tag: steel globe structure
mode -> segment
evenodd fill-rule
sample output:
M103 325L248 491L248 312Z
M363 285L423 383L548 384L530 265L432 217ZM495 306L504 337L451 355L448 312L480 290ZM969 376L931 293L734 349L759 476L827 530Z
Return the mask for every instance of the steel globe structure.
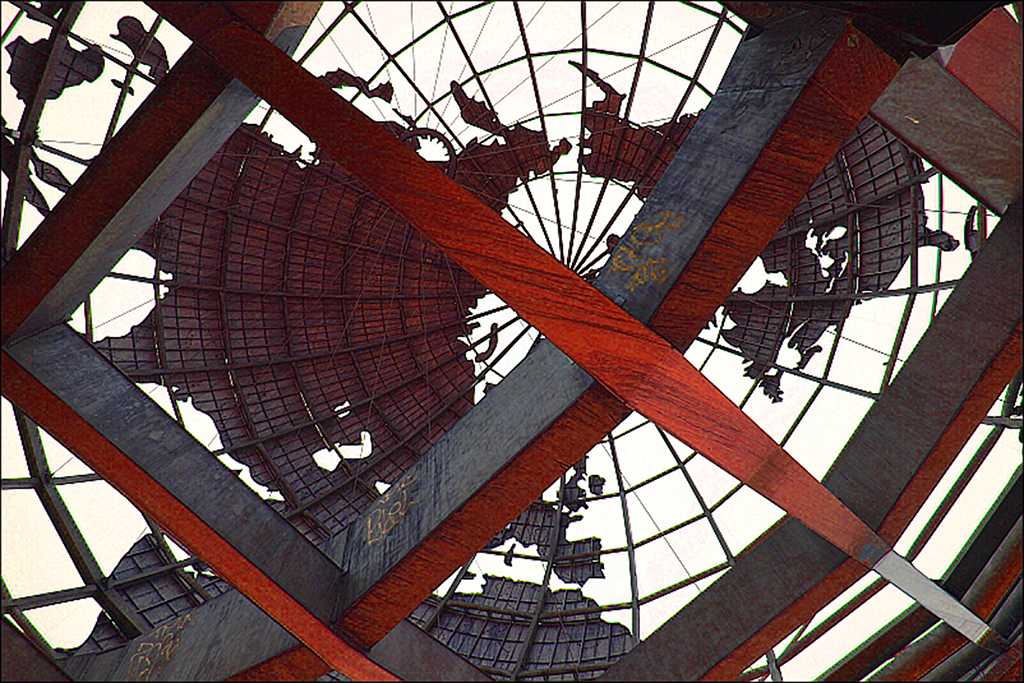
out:
M1006 9L968 2L946 25L860 3L828 3L803 15L766 3L242 3L209 3L191 20L168 2L104 12L83 3L4 3L5 116L4 286L15 304L29 273L66 268L54 281L83 298L26 303L5 320L5 388L19 444L5 447L4 497L32 492L81 584L34 591L18 565L37 561L30 548L4 552L6 642L23 638L70 679L315 678L435 677L553 680L696 677L737 679L1004 676L1020 667L1020 182L980 151L968 161L991 171L979 181L945 145L952 125L899 113L937 88L918 64L937 64L968 90L996 37L1020 60L1020 29ZM585 326L571 283L596 290L669 344L707 383L657 385L660 365L629 364L632 341L608 343L609 317ZM762 457L746 438L748 421L809 475L804 480L772 459L748 479L715 449L688 446L678 427L640 408L670 395L679 422L721 427L742 457ZM248 40L273 41L345 110L293 102L299 83L240 73ZM485 208L522 242L483 242L485 213L446 222L426 182L439 177L437 195ZM83 521L123 493L142 515L116 539L91 537ZM96 622L73 643L34 615L91 599ZM843 524L829 537L812 520L847 512L888 547L846 553ZM86 205L117 235L61 245L55 227ZM602 349L617 375L574 355L559 321L577 316L579 346ZM74 124L61 101L102 100L109 120ZM49 133L75 124L96 148L86 159ZM1014 138L1004 99L975 86L975 96ZM718 391L736 411L679 413ZM87 513L67 492L108 480ZM971 645L952 604L990 630ZM87 192L117 194L113 180L140 184L110 208ZM54 452L68 448L82 472L61 476ZM917 576L885 568L886 552L906 559ZM851 67L870 47L883 67ZM101 545L121 548L117 562L97 562ZM397 147L420 158L399 168ZM645 377L626 388L605 377ZM266 73L292 73L266 60ZM102 438L76 443L91 428Z

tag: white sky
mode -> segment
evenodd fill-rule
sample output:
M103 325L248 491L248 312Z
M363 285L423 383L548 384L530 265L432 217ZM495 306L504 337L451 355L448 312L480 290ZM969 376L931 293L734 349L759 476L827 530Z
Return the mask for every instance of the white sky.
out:
M2 576L15 597L83 585L32 490L2 491ZM1022 461L1015 432L1005 434L915 563L931 577L939 577ZM110 79L122 79L125 71L109 61L97 82L72 88L44 108L39 137L58 148L87 159L99 151L118 91ZM829 380L877 393L906 298L878 298L853 308ZM103 481L63 486L62 493L105 573L148 529L137 511ZM787 450L818 478L824 474L872 402L837 389L825 388L786 444ZM649 594L725 560L706 520L637 549L640 596ZM911 603L890 586L782 669L787 679L815 676ZM670 68L692 72L715 19L673 2L656 4L647 53ZM556 166L556 171L575 171L579 116L552 116L580 109L580 74L567 64L579 54L535 61L550 140L566 137L574 147ZM674 472L627 496L634 536L639 541L700 511L680 472ZM482 70L523 53L511 5L500 4L456 18L456 27L473 51L474 64ZM397 61L430 97L448 91L448 82L469 74L449 32L442 28L402 54ZM152 286L107 279L92 296L97 338L120 335L145 318L154 303ZM317 75L340 67L367 78L382 64L382 54L357 22L348 16L304 65ZM635 54L640 44L646 3L588 3L588 47ZM521 4L531 52L580 47L578 3L525 3ZM435 3L372 3L358 12L394 51L441 18ZM745 488L715 512L734 554L780 517L778 508ZM757 389L743 409L776 439L784 437L817 385L787 373L783 381L785 401L773 404ZM627 485L635 484L675 465L652 425L648 425L615 440ZM484 81L504 124L537 115L525 60L492 71ZM27 613L54 646L78 646L93 626L99 605L89 599ZM110 38L120 15L133 14L148 28L155 15L141 3L87 3L74 31L128 61L127 47ZM630 116L634 122L659 122L673 112L682 81L661 69L644 65ZM599 536L605 549L626 545L619 498L594 501L569 531L569 540ZM737 403L750 389L739 357L696 344L685 354ZM626 553L604 556L605 578L587 581L582 592L602 604L630 601ZM479 555L472 568L478 577L461 585L460 591L481 590L483 573L541 581L544 562L518 558L510 569L498 555ZM707 579L642 607L640 637L645 637L711 583ZM990 428L977 431L897 547L904 552ZM4 479L28 476L9 405L2 401L2 475ZM687 466L710 506L732 488L736 481L699 456ZM591 52L588 65L620 91L629 91L636 60ZM725 26L700 81L714 91L736 45L738 33ZM918 296L896 366L897 371L929 325L933 296ZM421 115L425 105L393 65L372 86L388 79L395 88L394 109L408 115ZM945 229L962 242L963 217L972 199L945 180ZM211 419L183 403L186 427L211 449L221 447ZM61 477L90 470L44 434L48 462ZM8 79L9 54L1 50L3 117L13 128L23 110ZM276 114L267 129L289 151L301 145L308 159L310 141ZM588 460L588 473L604 476L606 493L616 492L616 477L604 444ZM942 254L940 281L955 279L965 271L970 259L963 248ZM463 142L486 134L465 124L447 99L437 109ZM187 41L165 22L157 33L172 64L187 48ZM131 251L114 271L153 277L153 259ZM327 2L296 54L301 55L341 8ZM547 177L530 182L544 217L550 220L554 204ZM42 24L23 18L10 38L40 39L49 32ZM374 118L398 119L387 103L359 98L355 103ZM930 227L938 227L937 176L924 187ZM539 236L526 193L521 188L509 201ZM936 282L935 248L921 250L921 282ZM122 123L153 87L136 77ZM755 292L767 279L759 259L739 287ZM74 181L82 167L48 153L39 153ZM598 216L607 216L625 192L611 184ZM505 375L525 354L528 339L495 369ZM563 216L572 214L573 184L566 182L558 201ZM599 185L584 185L581 208L590 215ZM621 235L640 203L634 198L612 231ZM22 231L25 238L39 222L38 212L26 205ZM155 384L142 388L169 412L166 391ZM804 371L820 377L828 353L813 358ZM7 2L0 3L0 25L7 27L17 10ZM707 105L707 97L695 90L686 111L694 112ZM605 619L630 626L629 609L606 613ZM635 414L614 432L620 434L643 421ZM909 263L892 287L909 286ZM795 367L799 355L788 350L779 361ZM516 552L537 557L537 548L517 544ZM52 205L60 193L38 184ZM588 104L602 95L592 85L587 91ZM422 124L437 127L437 116L428 112ZM552 588L579 588L552 577ZM486 332L492 319L486 319L472 338ZM502 345L521 328L513 325L502 339ZM479 302L478 311L493 305L494 296ZM262 104L249 120L259 121L266 109ZM820 340L826 351L833 338L828 332ZM674 442L684 458L690 449ZM454 3L452 13L472 3ZM82 329L81 311L72 323ZM949 292L937 294L939 308Z

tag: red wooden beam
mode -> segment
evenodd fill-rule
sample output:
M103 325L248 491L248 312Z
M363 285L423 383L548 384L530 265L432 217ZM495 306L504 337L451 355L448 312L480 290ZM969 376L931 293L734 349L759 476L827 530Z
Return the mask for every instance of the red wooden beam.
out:
M820 96L822 79L815 75L819 85L789 111L767 139L764 148L732 195L728 207L717 218L651 319L651 327L680 349L687 349L756 257L760 254L819 173L885 85L885 79L832 79L830 105L849 117L822 116L813 101ZM370 643L429 594L430 590L470 557L554 481L577 462L631 411L604 387L596 383L513 458L511 462L392 567L344 618L347 631ZM821 74L857 68L843 63L855 55L836 51L820 69ZM690 160L713 153L705 148Z
M888 542L895 542L909 523L912 511L918 509L1021 365L1021 315L1020 311L1022 232L1020 203L1009 209L887 391L872 406L823 481L875 527ZM608 670L608 678L640 680L662 677L672 672L683 677L725 681L739 677L747 666L798 628L866 573L864 567L815 542L802 528L787 519L746 549L730 572ZM704 635L707 624L736 622L731 635L692 654L689 650L671 650L677 642L693 642ZM779 554L795 560L777 566Z
M166 187L183 186L192 178L167 158L176 154L181 158L183 140L191 141L183 155L194 155L197 138L207 147L219 127L238 125L216 108L218 102L241 101L251 97L224 94L233 79L221 71L200 50L190 49L4 268L2 283L3 394L205 561L332 667L356 679L382 680L395 678L333 633L327 623L286 589L259 561L241 551L67 403L13 359L11 341L16 332L25 332L26 321L33 320L31 331L61 323L65 314L75 307L117 259L117 243L126 250L136 241L109 227L128 211L143 230L149 223L128 207L140 201L157 214L160 192L170 201L180 188L169 191ZM246 3L232 8L232 16L251 29L272 38L294 39L295 31L307 25L318 5L311 3L265 3ZM224 8L189 6L199 19ZM243 501L265 507L240 485ZM311 560L330 565L313 547ZM28 340L19 353L33 354L32 340ZM294 531L281 521L283 530Z
M491 289L631 409L637 410L805 523L845 552L873 566L889 547L682 357L681 353L507 223L502 217L336 94L250 28L234 20L214 30L183 5L154 1L151 6L208 52L222 68L235 75L321 145L322 149L431 239L451 258ZM897 63L851 27L846 41L837 41L837 51L859 52L863 59L848 61L865 81L887 82L897 72ZM806 104L825 116L856 122L857 116L835 111L828 88L832 79L854 76L838 69L830 73L827 69ZM644 240L661 240L665 231L686 229L687 216L676 213L646 227ZM762 207L732 205L732 212L719 220L740 227Z
M150 5L208 51L221 66L238 77L313 138L333 157L470 273L500 296L626 405L643 414L753 488L865 566L883 571L898 564L900 571L913 571L887 544L683 358L679 351L515 230L498 215L332 91L249 28L234 20L212 30L178 4L157 2ZM851 81L882 86L894 76L899 65L855 28L848 26L798 104L828 124L850 129L860 118L863 102L841 102L832 94ZM682 213L667 213L633 229L633 241L659 242L667 231L684 230L689 217ZM718 220L737 229L757 219L762 206L732 203ZM640 286L656 276L648 268L622 258L622 248L611 260L612 270L630 270ZM935 587L927 581L899 579L898 572L889 578L926 603ZM375 620L357 606L346 613L343 624L350 629ZM767 172L756 180L764 193L779 181ZM981 640L989 629L980 623L971 637ZM809 143L795 135L789 143L799 148ZM871 99L878 90L868 87Z
M765 218L764 206L763 202L758 203L751 201L745 216L743 215L742 202L739 203L740 209L738 212L736 206L731 206L733 222L730 224L729 220L719 221L722 223L721 228L726 231L730 230L737 235L741 235L749 229L752 224L767 223L775 218ZM835 119L826 119L821 122L821 127L819 131L830 127L834 127L832 131L822 136L828 141L824 144L810 145L805 147L802 151L807 153L807 160L805 172L816 164L816 158L822 154L828 149L828 145L832 143L832 138L836 136L835 129L842 130L842 124L848 124L848 128L852 128L852 125L859 119L860 113L855 118L851 119L841 116ZM774 193L782 195L781 199L777 198L779 206L788 200L788 195L794 191L792 187L785 187L783 192L779 192L779 181L777 172L775 173L762 173L759 177L757 173L752 173L747 186L748 190L753 187L762 197L766 195L770 196ZM681 321L681 326L685 329L688 324L702 324L706 316L702 317L697 321L698 316L691 311L683 311L682 315L678 315L677 319ZM660 342L655 345L655 351L659 349L664 352L666 345L655 337L647 339L638 345L641 352L644 352L644 345L653 342ZM847 34L847 47L854 49L858 46L858 39L855 34L852 38ZM707 300L702 300L700 305L716 305L720 300L713 297L702 297ZM811 94L817 97L819 106L822 101L827 99L820 90L816 92L812 89ZM813 106L804 111L799 112L804 115L815 114L820 114L820 111L816 111ZM803 131L801 126L795 125L792 129L792 135L797 135ZM848 100L847 104L855 111L859 105L856 100L851 103ZM799 196L799 192L792 198L792 202L786 210L787 212ZM724 252L728 252L731 245L727 243L722 245ZM716 396L712 391L712 399L717 398L719 402L724 401L724 397ZM663 225L659 227L651 226L650 232L667 227ZM204 20L200 16L200 21L209 29L210 23ZM210 15L211 11L208 5L203 11L206 15ZM824 90L829 90L829 86L836 84L829 83L825 80L825 86ZM767 226L774 230L777 223L776 221ZM569 285L571 287L577 287L583 284L576 282ZM808 184L817 168L816 167L807 179ZM868 88L865 98L871 97L870 88ZM630 329L628 327L619 331L629 333ZM677 362L670 354L669 362ZM727 219L730 215L729 211L723 214ZM581 304L587 306L586 296ZM602 419L607 419L607 414L599 416ZM756 470L751 477L756 481ZM822 84L820 74L819 76L819 89ZM835 145L837 145L842 136L835 140ZM830 154L834 150L834 146L826 153ZM601 300L606 304L611 304L605 299ZM566 331L567 334L575 334L575 332ZM828 103L834 107L835 101ZM597 362L598 359L592 359L592 362ZM800 145L796 145L796 149L800 149ZM633 321L626 316L628 322ZM741 220L735 220L738 215ZM837 127L834 125L837 123L841 124ZM567 330L573 329L571 325ZM789 140L791 145L794 140ZM643 353L638 356L643 358ZM767 438L762 433L761 437ZM822 163L826 157L821 159ZM725 403L731 406L726 400ZM817 141L821 144L821 139ZM733 263L732 267L737 267ZM554 321L549 324L554 325ZM805 100L804 105L808 104ZM624 379L619 377L620 381ZM787 157L787 161L791 160ZM814 101L812 96L811 101ZM429 585L426 590L429 590Z

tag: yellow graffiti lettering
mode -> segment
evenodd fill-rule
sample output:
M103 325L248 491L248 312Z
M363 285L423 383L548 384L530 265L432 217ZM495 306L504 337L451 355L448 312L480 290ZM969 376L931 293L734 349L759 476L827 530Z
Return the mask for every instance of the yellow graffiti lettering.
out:
M129 679L146 681L151 679L154 673L158 671L171 660L180 644L182 631L192 618L192 614L188 613L177 618L170 622L159 627L148 634L136 647L135 651L129 661L128 674Z
M667 280L669 273L668 258L645 256L640 253L645 246L658 244L663 240L665 232L678 230L683 224L682 214L669 210L664 210L657 213L651 220L635 225L629 233L626 243L620 244L613 254L611 265L612 271L629 273L630 276L626 283L626 290L632 293L639 287L653 283L662 283Z
M409 509L415 502L410 496L409 489L415 481L415 476L410 474L383 494L374 508L368 512L366 524L366 542L371 545L384 539L390 532L407 514Z

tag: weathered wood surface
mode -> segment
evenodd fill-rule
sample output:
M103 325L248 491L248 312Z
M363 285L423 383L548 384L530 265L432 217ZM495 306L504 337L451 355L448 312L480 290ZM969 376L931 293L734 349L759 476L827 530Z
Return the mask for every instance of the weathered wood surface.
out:
M874 95L861 84L851 97L850 80L839 76L849 55L830 52L842 27L822 24L805 37L801 26L790 26L774 37L742 43L717 95L634 225L665 211L690 211L686 229L635 230L623 241L633 253L659 267L644 286L634 285L637 269L606 269L597 282L600 289L643 321L648 319L668 292L673 292L663 320L671 341L685 348L739 279L867 108ZM388 540L367 552L346 554L351 583L345 601L369 595L374 606L364 602L363 613L377 612L373 630L362 634L371 643L408 612L459 563L474 552L627 414L627 409L550 343L545 341L410 473L414 497L426 494L436 499L431 507L414 503ZM303 660L300 651L282 652L282 659ZM250 666L261 661L254 651ZM846 110L836 105L845 96ZM376 583L386 573L389 583ZM737 207L722 213L734 200ZM880 78L875 95L885 85ZM650 240L653 231L663 239Z

